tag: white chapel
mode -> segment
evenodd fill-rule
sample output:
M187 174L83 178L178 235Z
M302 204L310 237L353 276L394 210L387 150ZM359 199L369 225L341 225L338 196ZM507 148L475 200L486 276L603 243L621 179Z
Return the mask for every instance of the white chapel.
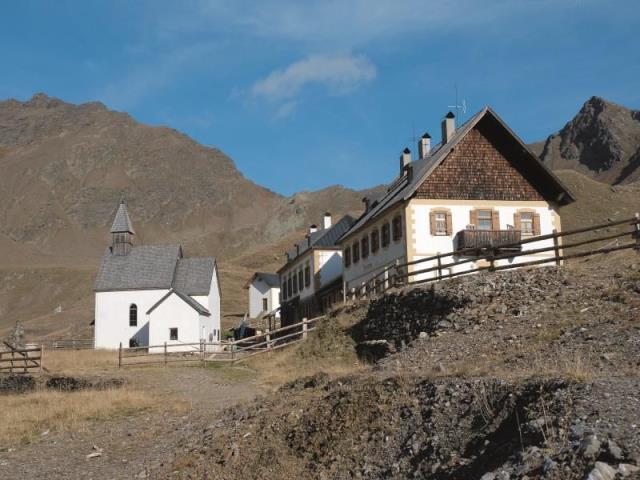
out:
M135 232L125 202L121 201L111 228L112 241L103 256L95 284L95 348L114 349L122 347L172 345L172 351L182 350L187 351L198 347L184 345L202 342L214 343L220 341L220 288L215 258L184 258L181 245L134 245Z

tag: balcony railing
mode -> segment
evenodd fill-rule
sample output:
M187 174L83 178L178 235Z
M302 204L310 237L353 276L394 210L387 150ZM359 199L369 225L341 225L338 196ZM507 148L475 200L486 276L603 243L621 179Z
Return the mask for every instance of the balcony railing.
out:
M521 245L512 245L521 241L521 231L512 229L506 230L484 230L466 229L458 232L455 238L456 251L461 251L466 250L471 251L492 248L505 251L521 251ZM511 245L512 246L505 248L500 247L510 245Z

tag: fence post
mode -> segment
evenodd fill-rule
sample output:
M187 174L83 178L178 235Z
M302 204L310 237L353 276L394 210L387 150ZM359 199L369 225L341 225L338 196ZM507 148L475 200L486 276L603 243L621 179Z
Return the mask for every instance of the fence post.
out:
M119 347L118 363L118 367L119 369L122 365L122 342L120 342Z
M552 232L553 234L554 254L555 258L555 262L557 266L561 266L559 265L561 264L560 257L559 238L557 234L557 229L554 228Z
M636 249L640 250L640 213L636 212L634 216L636 220L635 225L635 229Z
M441 261L441 259L440 252L437 252L437 280L440 281L442 280Z
M43 370L44 354L45 346L41 344L40 349L40 366L39 370L41 374Z
M203 339L201 339L200 344L201 362L204 366L205 360L205 344Z
M308 327L307 323L307 319L308 318L304 317L302 323L302 339L305 340L307 339L307 331Z
M271 344L271 340L270 329L266 329L265 333L266 341L266 346L267 350L270 350L272 348Z
M167 343L165 340L164 345L164 364L166 367L168 359L167 358Z
M343 304L346 304L347 300L347 282L343 280Z

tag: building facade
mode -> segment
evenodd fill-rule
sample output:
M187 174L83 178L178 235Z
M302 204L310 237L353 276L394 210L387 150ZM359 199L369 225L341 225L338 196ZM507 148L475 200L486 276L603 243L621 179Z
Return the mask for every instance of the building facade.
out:
M182 344L220 341L220 291L216 261L212 258L184 258L181 245L134 245L133 239L135 234L126 205L123 201L119 206L111 229L112 243L103 256L94 287L95 297L95 349L115 349L120 346L129 347L170 344L176 352ZM187 351L193 347L184 346L183 350Z
M400 173L381 197L365 201L366 210L339 242L343 252L345 287L349 290L360 287L391 265L409 263L440 254L452 253L441 260L441 265L465 258L473 258L482 248L508 246L521 240L562 230L558 207L574 200L565 186L540 161L489 107L485 107L457 130L454 115L450 112L442 122L442 143L431 149L431 137L426 133L419 142L419 160L413 161L407 148L400 158ZM553 250L525 257L512 257L496 261L495 265L524 262L555 256ZM466 271L483 265L482 259L442 270L443 274ZM426 269L437 265L435 260L408 266L404 274ZM553 240L549 239L521 246L525 250L553 246ZM435 278L437 271L411 275L411 281Z
M256 272L245 286L248 291L249 301L249 317L253 319L259 318L271 313L278 319L280 316L280 286L279 275L272 273Z
M322 228L318 228L314 225L310 227L308 233L303 241L295 245L293 249L286 253L286 262L278 271L281 289L281 321L283 326L299 322L305 317L309 318L326 310L329 305L342 298L342 253L337 241L352 225L354 221L353 217L347 215L341 218L336 224L332 224L332 217L328 212L323 219Z

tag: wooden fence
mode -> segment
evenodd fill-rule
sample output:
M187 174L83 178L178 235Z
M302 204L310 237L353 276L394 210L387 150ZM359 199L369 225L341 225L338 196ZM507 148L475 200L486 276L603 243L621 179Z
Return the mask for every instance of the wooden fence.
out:
M25 374L38 372L42 372L43 368L44 347L40 346L30 346L17 348L4 341L0 348L0 374Z
M202 363L211 362L225 362L234 363L243 361L254 356L274 351L279 349L307 339L308 333L316 329L316 323L325 317L321 316L311 319L305 319L301 322L272 330L266 330L262 333L254 336L232 341L188 343L166 343L159 345L125 348L120 344L118 352L118 366L153 365L181 362L198 362Z
M576 229L564 231L522 239L516 242L470 249L459 249L404 263L398 261L394 264L388 266L371 278L361 282L357 287L344 288L345 300L380 294L394 287L438 281L481 271L496 271L548 264L560 265L563 261L628 249L640 250L640 214L636 213L634 217ZM546 253L551 254L539 259L503 264L496 264L501 260L511 260L532 255L539 255ZM538 248L522 249L523 245L552 240L552 245ZM587 233L596 234L586 238L576 238L576 236ZM595 248L580 248L598 243L602 245ZM570 242L564 243L564 238L570 238ZM466 265L472 268L457 268ZM610 233L611 228L616 231ZM428 261L428 265L422 268Z
M36 343L44 346L50 350L77 350L94 349L94 339L43 339L33 343Z

